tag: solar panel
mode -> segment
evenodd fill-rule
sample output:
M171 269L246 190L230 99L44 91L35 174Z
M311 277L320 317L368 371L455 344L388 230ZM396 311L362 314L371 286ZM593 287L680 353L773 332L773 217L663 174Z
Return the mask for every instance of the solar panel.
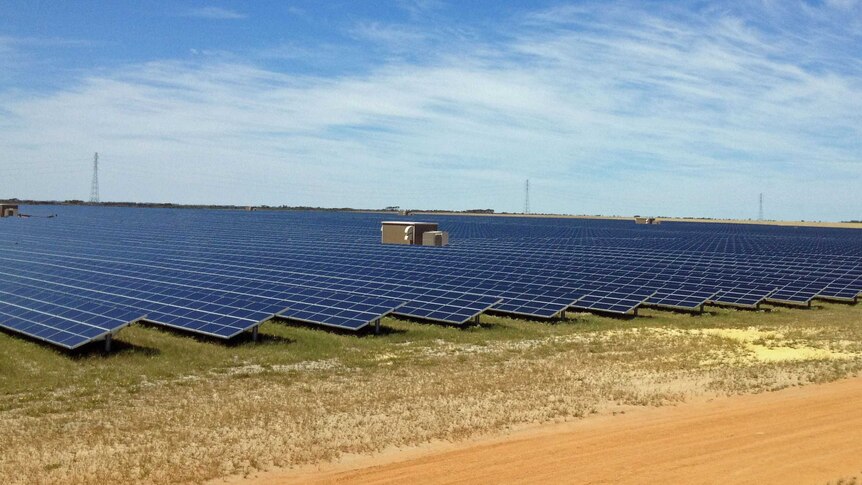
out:
M124 277L123 265L113 264L114 273L99 273L100 266L64 261L61 270L65 276L71 277L75 286L88 288L86 280L95 271L101 283L110 284L107 288L103 285L97 289L109 292L115 298L130 297L148 300L136 304L149 309L151 322L224 338L230 338L259 324L277 314L286 318L351 330L357 330L385 316L403 305L403 301L308 288L286 287L271 284L258 288L244 286L227 278L206 277L205 285L200 279L189 278L187 273L164 271L150 272L148 268L134 271L134 277ZM174 315L176 308L198 310L217 315L216 323L210 323L205 315ZM43 262L28 264L17 259L11 264L26 265L31 272L34 267L44 266ZM261 294L270 294L273 298L260 298ZM170 303L166 308L160 303ZM56 272L57 265L50 267Z
M713 288L709 288L697 285L672 285L657 289L655 294L647 300L648 304L661 308L667 308L693 311L694 310L702 310L703 306L717 296L717 291Z
M7 284L0 284L0 327L15 332L68 349L75 349L89 343L108 339L121 329L141 319L145 316L138 310L114 307L94 301L71 297L55 297L48 292L38 289L19 287Z
M16 275L9 272L7 261L0 273L0 280L14 283L22 287L48 290L57 299L75 298L98 302L122 308L135 308L146 314L146 320L161 325L220 338L231 338L259 325L284 309L284 305L259 304L250 305L246 301L244 309L231 306L233 299L216 298L199 292L183 291L160 298L158 293L166 290L139 282L128 287L112 286L113 281L107 278L95 282L92 276L82 275L69 271L46 273L15 267Z
M818 296L830 299L848 301L856 301L858 295L862 294L862 277L855 274L847 274L834 279L818 294Z
M504 300L493 307L493 311L519 316L541 318L554 318L559 316L579 300L576 298L567 298L553 301L520 299L510 299Z
M184 270L177 271L164 268L156 269L138 265L131 269L124 263L113 262L108 264L79 259L69 260L53 256L41 258L48 261L21 260L20 256L13 262L42 265L48 264L100 273L107 267L114 272L109 275L102 273L99 278L107 278L111 275L124 275L135 278L148 278L152 281L160 280L162 284L179 285L211 291L227 291L239 294L244 299L259 296L269 296L294 307L306 306L311 295L321 291L320 283L312 288L298 286L296 280L290 284L265 283L248 279L240 280L227 276L219 276L215 272L200 273ZM448 323L461 324L499 302L500 298L413 286L390 286L368 290L390 299L397 308L396 315L424 318ZM324 320L310 322L331 326L341 326L347 329L360 329L366 323L350 322L345 325L337 324L329 315ZM330 292L330 298L340 298L348 303L353 297L350 293ZM327 285L342 290L350 290L351 284ZM380 319L393 310L386 310L371 320ZM409 300L409 304L401 305L402 301L396 303L394 299ZM333 309L338 310L342 306L331 303ZM312 313L327 312L325 308ZM304 316L311 315L303 308ZM294 317L298 320L310 321L304 318Z
M722 288L712 300L713 303L734 306L755 308L764 302L776 289L768 286L753 286L736 286L728 288Z
M810 305L811 301L819 294L826 289L828 282L822 278L813 280L809 279L799 279L788 283L771 294L767 301L795 305Z
M637 308L655 294L654 290L644 288L636 285L632 285L617 283L613 283L591 290L577 301L574 307L578 309L592 310L620 314L630 314L635 312Z
M358 330L377 321L404 306L406 302L384 298L361 295L346 295L339 293L321 290L313 290L304 303L292 303L290 308L280 312L279 316L308 323L316 324L350 330Z
M469 322L498 304L502 300L494 297L471 295L456 299L444 299L433 302L412 301L407 303L395 312L399 315L451 324L461 325Z

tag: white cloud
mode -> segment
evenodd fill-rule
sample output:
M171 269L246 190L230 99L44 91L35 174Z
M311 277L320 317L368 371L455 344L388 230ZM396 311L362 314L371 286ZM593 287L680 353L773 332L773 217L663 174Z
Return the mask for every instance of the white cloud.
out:
M440 0L397 0L396 3L399 7L407 12L414 18L417 18L425 16L432 12L442 9L446 5Z
M93 150L103 152L103 199L155 200L374 207L381 206L519 209L524 178L531 178L533 205L539 211L753 217L757 193L766 192L773 217L850 218L862 211L862 202L851 189L861 182L862 86L857 65L842 64L816 43L773 35L740 17L725 13L695 13L683 17L582 7L542 13L510 26L509 41L489 45L479 42L430 54L424 62L388 61L361 74L325 77L279 71L251 63L211 60L191 64L162 60L83 80L78 86L44 96L0 96L0 141L9 159L27 161L80 159L85 167ZM0 172L0 192L25 196L67 198L72 183L83 198L88 188L86 170L69 179L62 171L14 182ZM809 59L818 59L818 69L809 68Z
M208 19L221 20L234 20L247 18L247 15L233 10L215 6L208 6L191 9L185 12L185 16Z
M63 47L84 47L98 45L95 42L81 39L72 39L53 37L26 37L4 36L0 35L0 48L4 47L9 48L13 46L20 47L46 48Z
M415 47L417 43L421 43L429 38L429 33L418 29L380 23L378 22L361 22L352 30L355 36L377 42L399 49L410 47Z
M826 0L826 3L830 6L842 10L851 10L859 5L859 0Z
M50 66L53 60L48 57L44 57L44 53L51 53L55 55L65 49L70 49L105 45L105 43L81 39L71 39L55 37L40 37L0 35L0 82L5 82L23 75L26 70L35 66Z

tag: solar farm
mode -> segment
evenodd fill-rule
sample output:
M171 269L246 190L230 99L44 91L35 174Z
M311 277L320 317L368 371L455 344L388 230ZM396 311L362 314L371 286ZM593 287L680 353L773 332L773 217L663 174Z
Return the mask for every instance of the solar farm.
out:
M140 322L227 341L245 333L256 336L261 323L273 320L289 326L292 322L349 332L378 330L387 315L415 322L470 327L488 314L552 321L571 311L636 318L641 307L696 314L713 305L755 310L765 303L807 308L816 299L855 303L862 290L862 231L810 227L666 222L660 225L636 225L630 220L617 220L426 215L452 234L452 243L445 247L382 245L379 226L390 214L345 212L142 209L101 207L41 206L32 211L56 214L53 218L7 218L0 221L0 327L11 333L66 349L122 339L121 329Z
M6 438L0 464L0 483L197 483L228 478L246 484L265 471L290 474L306 465L316 469L351 454L376 467L379 451L498 435L514 427L572 421L713 397L724 397L834 381L862 373L862 320L856 300L862 287L862 232L856 229L662 221L660 225L636 224L634 220L313 211L253 211L32 205L20 208L32 217L0 218L0 434ZM433 222L450 234L447 247L383 243L382 222Z

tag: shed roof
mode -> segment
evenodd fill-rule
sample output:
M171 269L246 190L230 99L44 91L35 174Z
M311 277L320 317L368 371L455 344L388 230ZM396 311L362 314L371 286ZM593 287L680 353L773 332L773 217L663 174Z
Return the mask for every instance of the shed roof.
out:
M382 221L381 224L388 225L437 225L437 223L431 222L424 222L402 221Z

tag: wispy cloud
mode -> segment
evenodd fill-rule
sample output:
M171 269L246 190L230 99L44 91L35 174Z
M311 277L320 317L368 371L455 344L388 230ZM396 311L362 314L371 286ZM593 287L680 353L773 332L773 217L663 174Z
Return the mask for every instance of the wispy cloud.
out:
M834 8L837 8L843 10L850 10L856 7L860 4L859 0L826 0L826 4Z
M235 20L248 18L246 14L233 10L216 6L207 6L187 10L184 14L185 16L198 18L220 20Z
M10 53L14 50L14 41L8 37L0 36L0 54L6 55Z
M15 36L0 35L0 81L7 81L14 78L33 66L52 66L53 56L59 56L67 54L64 50L104 46L108 43L82 39L53 37Z
M404 26L387 24L376 22L362 22L354 27L353 34L358 37L391 46L394 49L400 49L412 47L419 43L428 39L430 35L427 31L416 28L409 28Z
M400 8L408 12L413 18L417 18L428 15L430 13L442 9L446 4L440 0L397 0L396 3ZM843 0L835 0L839 2Z
M27 37L5 36L0 35L0 46L4 46L8 48L14 47L31 48L75 47L85 47L97 45L97 43L89 40L79 39L72 39L53 37Z
M116 199L309 204L338 206L487 207L517 211L524 178L531 178L533 204L542 210L583 213L632 213L752 216L757 192L767 192L767 207L782 207L784 217L848 218L862 210L862 201L853 192L862 180L862 68L831 50L832 40L818 36L818 25L786 19L799 25L798 35L790 36L759 23L758 16L723 10L632 11L630 6L612 8L603 3L542 11L509 22L504 40L462 42L428 53L420 62L392 58L353 75L323 76L272 68L264 61L206 60L196 63L157 61L82 80L78 85L49 95L0 97L0 106L10 114L0 117L0 145L15 160L68 159L70 154L106 153L105 184ZM383 42L405 42L398 27L362 24L357 28ZM0 193L15 189L0 177ZM77 182L86 191L86 173ZM61 184L44 182L44 191ZM437 36L432 28L418 36Z

